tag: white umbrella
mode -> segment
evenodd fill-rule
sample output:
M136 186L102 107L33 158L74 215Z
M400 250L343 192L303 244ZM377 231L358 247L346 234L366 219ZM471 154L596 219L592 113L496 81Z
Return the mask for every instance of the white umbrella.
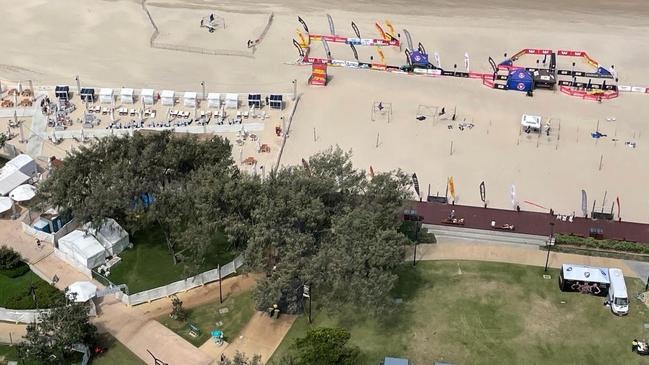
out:
M25 184L17 187L9 193L9 197L15 201L20 202L26 201L30 200L35 197L36 193L36 189L33 185Z
M3 213L11 209L13 205L13 201L10 198L6 197L0 197L0 213Z
M96 296L97 286L87 281L79 281L73 283L68 286L67 296L69 299L73 299L77 302L85 302Z

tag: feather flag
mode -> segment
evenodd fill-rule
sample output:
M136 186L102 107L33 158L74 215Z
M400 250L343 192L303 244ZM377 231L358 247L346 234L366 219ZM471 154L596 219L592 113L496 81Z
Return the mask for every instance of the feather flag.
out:
M511 198L511 202L513 206L514 210L518 205L518 202L516 196L516 190L515 185L512 184L511 187L510 194Z
M382 39L387 40L389 40L388 39L384 31L378 22L375 22L375 26L377 29Z
M449 176L448 179L448 185L450 194L453 199L454 201L456 197L455 192L454 181L452 176Z
M434 58L437 65L437 67L441 68L442 67L441 64L440 56L438 52L434 52Z
M486 182L482 181L479 188L480 188L480 193L481 201L484 203L486 203L486 190L485 183Z
M582 189L581 194L581 206L582 214L583 214L585 218L588 214L588 213L587 194L585 190Z
M395 33L394 27L392 25L388 20L385 20L385 23L390 35L394 35Z
M385 57L383 52L380 47L377 46L376 49L381 61L381 65L384 65L385 63Z
M469 56L468 52L465 52L464 59L464 61L466 72L469 72L470 70Z
M369 169L369 173L372 178L374 177L374 171L372 166L370 164Z
M621 214L620 201L618 196L616 199L617 204L617 208L618 218L621 219L621 217L620 212Z
M418 197L421 197L419 183L418 178L416 174L417 173L413 173L412 178L413 183L415 191L416 191Z
M302 163L305 170L308 175L311 176L311 172L310 167L307 161L303 158L302 159Z

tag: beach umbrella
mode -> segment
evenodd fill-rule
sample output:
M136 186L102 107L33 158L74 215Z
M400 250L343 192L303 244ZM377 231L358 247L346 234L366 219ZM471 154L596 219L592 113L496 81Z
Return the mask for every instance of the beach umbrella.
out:
M85 302L96 296L97 286L87 281L79 281L75 282L68 286L66 296L70 299L76 302Z
M9 196L13 201L19 202L28 201L35 197L36 193L36 188L33 186L28 184L24 184L17 187L10 192Z
M3 213L9 210L13 207L13 202L10 198L6 197L0 197L0 213Z

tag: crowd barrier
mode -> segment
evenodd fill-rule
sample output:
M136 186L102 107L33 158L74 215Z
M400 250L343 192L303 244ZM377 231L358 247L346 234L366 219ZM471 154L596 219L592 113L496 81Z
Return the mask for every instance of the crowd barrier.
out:
M126 294L119 292L114 295L123 303L129 305L136 305L167 297L171 295L191 289L211 282L220 280L219 273L219 269L213 269L189 278L182 280L160 287L133 294ZM220 275L224 278L233 274L243 265L243 257L239 256L231 262L225 265L220 267Z
M27 324L35 322L39 322L39 318L40 314L48 310L16 310L12 309L0 308L0 321L7 322Z
M583 90L579 90L565 86L560 86L560 90L561 92L571 96L581 97L582 99L596 101L604 100L608 100L616 98L619 96L619 92L617 90L612 92L603 92L595 93Z

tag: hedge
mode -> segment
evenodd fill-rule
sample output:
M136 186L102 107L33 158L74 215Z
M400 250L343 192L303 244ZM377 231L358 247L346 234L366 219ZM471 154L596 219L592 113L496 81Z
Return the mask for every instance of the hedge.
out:
M586 238L577 236L558 234L555 237L555 243L559 245L569 245L573 246L591 248L603 250L608 250L641 254L649 254L649 244L639 243L635 242L604 239L599 240L590 237Z
M30 271L30 268L26 263L22 262L18 265L10 269L4 269L0 270L0 275L2 275L8 278L16 278L21 276L25 274Z

